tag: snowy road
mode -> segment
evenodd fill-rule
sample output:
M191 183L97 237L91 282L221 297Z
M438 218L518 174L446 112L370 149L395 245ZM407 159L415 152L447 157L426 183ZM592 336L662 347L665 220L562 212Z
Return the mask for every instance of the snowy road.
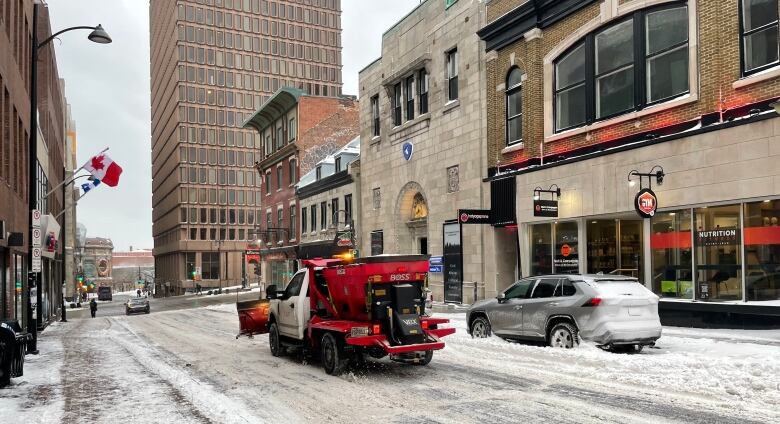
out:
M668 328L656 348L637 355L613 355L586 344L569 351L508 342L495 338L474 341L465 332L463 315L448 315L460 332L446 338L447 348L435 354L429 367L412 367L381 360L336 378L326 375L318 363L303 364L297 357L274 358L269 353L267 336L235 340L237 321L234 304L127 317L122 316L80 320L47 329L40 343L44 354L28 359L29 372L9 389L0 390L0 412L10 411L11 422L74 422L115 423L119 421L216 423L293 422L374 422L378 423L457 422L630 422L743 423L780 421L780 332L729 332Z

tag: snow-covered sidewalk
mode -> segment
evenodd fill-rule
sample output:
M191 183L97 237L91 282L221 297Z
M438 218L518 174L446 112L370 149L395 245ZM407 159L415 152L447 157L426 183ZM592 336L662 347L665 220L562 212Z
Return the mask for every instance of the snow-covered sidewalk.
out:
M23 423L210 422L218 423L295 422L483 422L699 422L765 423L780 422L780 331L753 332L667 328L657 347L635 355L612 354L586 342L576 349L564 350L504 341L498 338L472 339L466 332L464 314L438 314L451 319L458 332L445 338L446 346L427 367L406 366L383 359L352 370L339 378L326 375L315 359L305 364L297 355L277 358L270 355L267 336L235 339L238 324L234 303L192 309L158 312L149 315L76 320L51 326L40 337L41 356L27 356L26 374L0 393L1 422Z

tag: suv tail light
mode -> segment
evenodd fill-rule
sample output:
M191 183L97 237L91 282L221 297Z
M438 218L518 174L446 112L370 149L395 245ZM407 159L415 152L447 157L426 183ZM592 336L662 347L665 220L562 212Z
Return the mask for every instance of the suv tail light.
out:
M381 334L381 325L379 324L373 324L372 329L372 334L377 335L377 334Z
M429 324L427 320L423 320L422 322L421 320L421 328L424 330L428 330L429 328Z
M596 298L592 298L588 300L585 304L581 305L584 307L594 307L598 306L602 303L602 299L597 297Z

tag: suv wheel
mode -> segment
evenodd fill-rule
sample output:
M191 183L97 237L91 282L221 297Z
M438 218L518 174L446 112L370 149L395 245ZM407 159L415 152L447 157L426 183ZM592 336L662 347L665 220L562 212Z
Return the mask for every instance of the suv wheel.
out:
M571 324L567 322L561 322L552 327L548 335L548 345L552 347L558 347L567 349L575 347L579 344L578 333L575 327Z
M270 349L273 357L278 357L281 355L281 350L279 333L277 324L275 322L270 324L269 331L269 339Z
M485 317L479 316L472 322L471 329L471 334L473 338L485 338L490 337L491 333L491 327L489 322Z

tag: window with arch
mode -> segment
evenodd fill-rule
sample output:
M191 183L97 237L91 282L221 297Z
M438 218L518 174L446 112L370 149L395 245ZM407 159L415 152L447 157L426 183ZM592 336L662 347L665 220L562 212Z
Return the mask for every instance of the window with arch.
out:
M508 146L522 142L522 71L516 67L511 69L507 77L506 84L506 143Z
M686 3L676 3L671 5L640 10L589 34L557 59L554 64L555 131L562 131L644 108L689 93L689 71L688 8Z

